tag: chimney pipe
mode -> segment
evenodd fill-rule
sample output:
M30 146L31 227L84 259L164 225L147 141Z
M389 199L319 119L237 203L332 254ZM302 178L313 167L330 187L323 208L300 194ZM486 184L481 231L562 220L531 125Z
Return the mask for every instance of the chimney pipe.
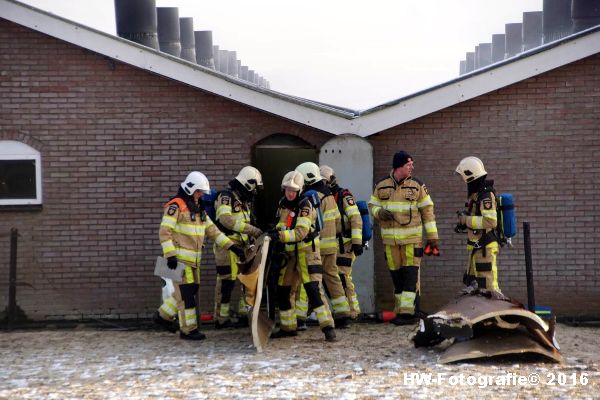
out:
M213 68L217 71L219 71L220 70L219 61L220 60L219 55L219 46L217 45L213 45L213 59L215 67Z
M479 50L478 55L479 59L478 63L480 69L492 63L492 44L490 43L480 43L478 47L479 47Z
M115 0L115 11L117 35L126 39L154 49L159 50L158 36L157 31L157 18L155 0Z
M541 11L535 12L523 12L522 35L522 47L523 51L525 51L538 47L542 44L542 38L543 32L542 23L543 17Z
M570 35L573 29L572 25L571 10L571 0L543 0L543 42L548 43Z
M492 64L503 60L505 52L505 34L492 34Z
M506 53L504 58L509 58L515 56L521 52L522 44L522 23L509 23L505 25Z
M475 53L473 52L467 52L466 55L466 73L472 72L475 68L475 64L474 61L475 57Z
M196 63L195 44L193 26L193 18L189 17L180 18L180 31L182 51L181 52L181 58L191 62Z
M180 57L181 53L180 31L179 22L179 15L178 8L174 7L156 7L157 17L157 28L160 51L170 54L176 57Z
M249 69L248 72L248 82L253 83L254 83L254 78L255 74L254 70Z
M228 72L229 54L228 56L229 51L225 50L219 50L219 67L220 65L219 71L225 74L228 74Z
M459 75L462 75L466 73L466 62L465 60L461 60L460 62L459 71Z
M237 69L237 55L236 51L229 51L228 56L228 73L229 75L237 78L239 74L238 70Z
M579 32L589 28L600 24L600 1L596 0L572 0L572 11L571 13L573 21L573 32Z
M200 65L213 69L215 69L215 66L213 54L212 31L195 31L194 34L195 38L195 42L196 62Z
M481 67L479 64L480 59L479 52L479 45L476 45L474 51L474 69L476 70L480 68Z
M246 81L248 80L248 66L241 66L240 69L240 78Z

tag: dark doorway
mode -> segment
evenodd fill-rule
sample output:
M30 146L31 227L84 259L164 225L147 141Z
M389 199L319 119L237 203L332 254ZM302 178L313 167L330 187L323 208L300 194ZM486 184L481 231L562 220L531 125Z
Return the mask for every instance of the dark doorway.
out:
M283 134L278 134L267 137L254 146L252 158L252 165L260 171L263 178L264 188L259 194L256 201L255 210L259 225L263 230L275 224L276 220L276 214L278 202L282 195L281 186L281 181L286 172L293 170L300 164L307 161L318 162L318 155L315 147L301 139L294 136Z

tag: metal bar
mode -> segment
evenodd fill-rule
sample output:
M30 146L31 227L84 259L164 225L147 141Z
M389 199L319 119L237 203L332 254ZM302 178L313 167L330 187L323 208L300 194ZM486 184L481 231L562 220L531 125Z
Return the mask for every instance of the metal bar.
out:
M12 227L11 231L10 250L9 275L9 294L8 305L7 324L10 329L14 320L15 322L17 312L16 295L16 283L17 251L18 229Z
M527 290L528 306L528 310L535 313L535 304L534 287L533 276L532 261L531 250L530 231L530 227L529 222L525 221L523 222L524 242L525 258L526 272Z

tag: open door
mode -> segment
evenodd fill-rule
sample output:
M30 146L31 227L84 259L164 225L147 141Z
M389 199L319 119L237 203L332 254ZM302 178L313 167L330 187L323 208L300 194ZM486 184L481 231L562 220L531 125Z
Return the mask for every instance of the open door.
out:
M285 173L295 169L300 164L307 161L318 163L317 150L312 145L297 137L284 134L276 134L263 139L254 146L252 158L252 165L262 173L264 188L258 195L255 206L255 213L257 217L259 227L264 230L276 223L276 213L279 201L282 196L281 181Z

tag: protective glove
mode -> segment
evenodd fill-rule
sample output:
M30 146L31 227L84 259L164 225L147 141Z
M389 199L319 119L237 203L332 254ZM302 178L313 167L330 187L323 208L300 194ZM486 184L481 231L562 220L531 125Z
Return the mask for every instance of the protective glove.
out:
M384 221L389 221L394 219L393 213L388 210L381 208L379 211L377 216L379 220Z
M275 243L279 241L279 231L275 229L273 229L266 232L267 236L268 236L271 238L271 242L274 243Z
M424 250L424 254L428 256L438 256L440 255L439 248L439 243L438 239L428 239Z
M244 249L240 246L236 244L233 244L228 250L234 253L238 258L243 260L245 257L245 253Z
M263 233L264 232L260 229L256 227L252 227L252 229L250 229L249 235L256 238L262 235Z
M351 249L351 250L354 254L354 255L358 257L359 256L363 253L363 249L362 245L356 244L352 244Z
M176 256L172 256L167 258L167 266L168 268L173 270L176 269L178 262L177 258Z

